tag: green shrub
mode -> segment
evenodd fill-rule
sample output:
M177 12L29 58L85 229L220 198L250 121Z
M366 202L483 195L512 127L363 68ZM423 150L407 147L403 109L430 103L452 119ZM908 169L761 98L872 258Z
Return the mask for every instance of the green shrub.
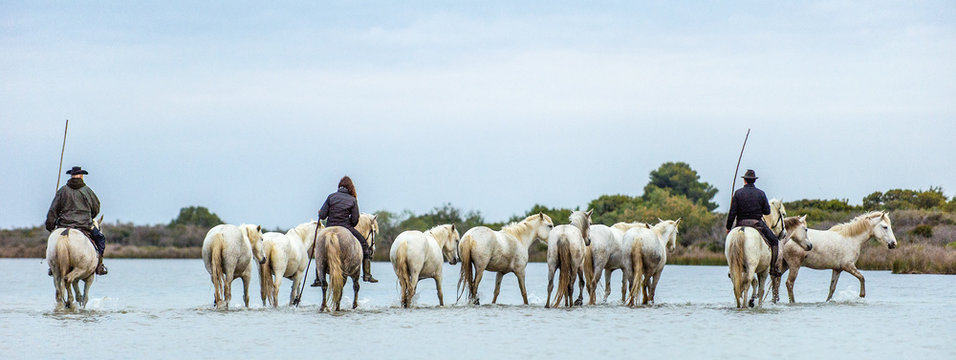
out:
M933 225L921 224L915 227L911 232L912 234L926 238L931 238L933 235Z

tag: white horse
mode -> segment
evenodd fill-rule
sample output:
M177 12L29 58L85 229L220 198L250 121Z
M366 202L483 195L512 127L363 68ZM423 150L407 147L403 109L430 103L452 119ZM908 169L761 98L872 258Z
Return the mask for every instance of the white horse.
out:
M496 272L496 284L492 303L496 302L502 278L506 273L515 273L525 305L528 304L525 282L525 270L528 260L528 249L535 240L545 241L550 231L553 227L553 223L549 216L540 213L528 217L519 222L504 226L499 232L483 226L471 228L463 235L459 244L460 257L462 262L460 276L458 283L458 294L459 300L463 291L468 290L468 297L474 304L478 304L477 290L485 270Z
M810 229L808 236L813 242L814 250L810 252L788 243L781 247L781 257L785 260L790 272L786 283L790 302L794 302L793 286L801 266L816 269L832 269L832 276L827 301L831 300L841 271L847 271L859 280L860 284L859 298L865 297L865 283L863 275L857 270L855 264L862 250L862 246L870 237L874 237L881 241L886 243L889 249L894 249L897 245L897 241L893 232L889 212L875 211L861 215L846 223L836 225L825 231Z
M591 225L589 233L591 243L587 248L585 259L585 277L590 299L589 304L593 305L596 301L596 289L604 271L605 289L603 300L606 302L611 291L610 286L611 273L616 270L624 271L623 251L623 237L625 232L634 227L645 225L641 223L630 223L620 222L611 227L601 224ZM627 291L627 277L622 277L621 295L623 304Z
M630 295L627 302L628 306L635 306L635 298L639 298L639 289L643 294L642 305L653 304L657 284L665 264L668 251L673 251L676 247L676 240L678 232L678 226L681 220L664 220L658 219L659 223L655 225L636 226L625 232L623 240L624 256L624 276L628 279L630 287Z
M402 294L402 307L409 307L416 292L419 280L430 278L435 280L440 307L444 306L441 282L442 282L443 259L453 265L458 263L458 244L460 237L454 223L436 226L424 232L412 230L403 232L396 237L391 246L389 256L400 285Z
M203 243L202 254L205 267L211 278L214 288L214 303L217 309L228 309L231 298L231 284L237 275L243 281L243 298L245 306L249 307L249 297L248 290L252 273L255 268L254 259L263 264L265 260L262 249L262 235L260 226L245 224L238 226L227 224L222 224L214 227L208 231Z
M339 311L344 285L347 279L351 277L354 291L352 309L357 308L360 287L359 278L363 261L362 249L358 241L349 230L341 226L330 226L320 232L316 239L313 252L316 265L315 269L317 281L322 288L322 303L319 311L325 311L328 307L332 311ZM366 240L367 246L374 252L374 238L379 228L377 221L377 215L362 213L355 228ZM327 274L329 281L325 281ZM330 286L332 291L327 291Z
M263 306L268 302L274 307L278 306L277 300L280 286L283 278L287 278L293 281L290 296L290 306L298 297L301 283L304 277L307 265L310 260L309 253L313 246L317 231L325 227L316 221L311 221L297 226L289 230L285 234L276 232L270 232L263 234L262 248L266 261L260 265L260 287Z
M74 294L81 308L84 308L89 298L89 291L94 280L94 275L98 262L98 254L90 239L80 230L64 228L57 228L49 235L46 253L46 260L50 267L53 277L57 305L57 309L73 308ZM94 227L98 228L103 219L102 214L98 220L94 220ZM79 287L79 280L84 281L84 289L81 295Z
M770 270L771 250L758 230L751 227L739 226L728 232L725 241L725 255L730 270L728 274L732 282L737 309L747 306L754 307L754 300L759 299L757 306L761 306L763 301L766 282ZM809 251L813 248L813 244L808 240L805 216L788 218L780 221L787 230L787 235L782 241L798 245ZM751 286L753 290L749 302L744 299Z
M545 308L550 307L551 293L553 289L554 275L556 270L560 268L560 276L558 284L558 290L555 296L554 308L560 306L561 300L565 301L565 306L571 307L573 294L573 285L576 277L580 275L579 288L579 296L573 305L581 305L582 301L585 281L584 276L584 261L586 253L586 249L590 244L589 236L590 218L591 212L573 211L569 217L571 225L558 225L549 231L547 256L549 269L548 278L547 296L545 300Z

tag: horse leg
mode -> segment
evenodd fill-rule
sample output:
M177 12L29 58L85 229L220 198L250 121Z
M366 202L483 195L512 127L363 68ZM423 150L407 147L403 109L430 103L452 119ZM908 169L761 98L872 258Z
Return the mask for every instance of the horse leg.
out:
M223 301L221 305L228 311L229 304L231 300L231 285L234 279L234 275L233 270L227 270L225 274L225 279L223 285Z
M613 271L613 269L608 269L604 270L604 275L605 285L604 283L605 290L603 298L603 302L605 302L606 303L611 291L610 288L611 279L611 275Z
M555 276L556 266L552 265L549 265L548 281L547 290L547 295L545 303L545 308L550 308L550 303L551 299L550 296L552 292L553 288L554 274Z
M89 299L89 292L95 277L94 275L90 275L87 279L84 280L84 286L82 306L84 309Z
M359 275L357 274L352 277L353 289L354 293L353 298L353 302L352 309L356 309L358 305L357 301L360 288Z
M326 297L327 286L323 286L321 287L322 291L322 302L320 308L320 312L324 312L327 308L327 295Z
M831 300L836 287L837 282L842 271L842 270L837 269L833 269L832 274L831 282L828 296L827 297L826 301L830 301Z
M584 288L586 283L583 268L578 271L579 294L578 298L574 302L575 305L583 305L583 300ZM594 299L595 297L593 292L590 292L590 304L594 304ZM596 274L600 274L599 270Z
M419 279L420 272L417 272L410 274L410 289L408 293L407 298L408 306L410 306L413 299L417 292L417 286Z
M300 271L295 273L292 280L292 286L290 294L290 301L289 305L292 306L295 300L298 296L298 290L301 285L302 279L304 272Z
M758 297L758 307L761 307L764 299L764 295L765 291L766 282L769 272L766 272L758 274L758 279L759 289L757 297Z
M475 305L479 305L478 293L478 289L480 282L483 277L483 272L484 274L485 267L479 267L476 263L475 270L475 277L472 283L471 296Z
M865 295L865 281L863 276L857 269L854 264L850 264L843 269L855 277L860 281L860 290L859 297L864 299Z
M439 275L434 276L435 284L436 282L437 293L439 301L439 306L444 306L443 299L443 293L441 284L442 278L441 274L437 274Z
M525 285L525 274L523 270L519 271L521 272L516 271L515 274L518 280L518 282L520 290L523 300L524 304L526 305L530 304L528 302L527 293Z
M654 304L655 300L656 288L662 272L658 272L658 273L654 275L651 285L650 290L650 304Z
M243 285L243 299L245 307L248 308L249 306L249 284L251 280L251 278L249 274L248 273L243 275L242 274L241 278ZM275 304L274 300L272 304Z
M76 300L80 308L84 308L85 306L85 302L82 296L83 295L80 289L79 283L81 279L75 279L72 284L73 292L75 295Z
M799 267L793 267L789 269L788 278L786 282L786 285L788 293L789 300L790 304L795 303L794 292L794 288L795 280L799 271Z
M641 282L642 294L643 298L642 301L642 305L649 305L649 286L651 282L653 274L647 274L643 276L643 281Z
M56 270L54 270L54 274L53 279L55 290L55 296L57 305L57 309L63 308L65 304L64 300L65 296L64 292L62 288L63 282L60 276Z
M496 304L496 301L499 294L501 282L503 278L504 274L505 273L499 272L496 275L495 290L494 288L493 299L492 304Z

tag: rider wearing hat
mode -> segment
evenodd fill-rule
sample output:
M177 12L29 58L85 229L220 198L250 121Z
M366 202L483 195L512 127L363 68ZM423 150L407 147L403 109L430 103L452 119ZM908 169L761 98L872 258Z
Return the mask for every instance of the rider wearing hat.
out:
M772 256L771 260L770 273L773 277L782 275L777 267L778 249L778 238L763 220L763 215L769 215L771 212L769 203L765 194L762 190L756 188L754 184L757 178L754 171L748 169L742 177L745 181L745 185L734 193L731 203L726 226L728 232L735 226L749 226L754 228L760 232L766 240L771 249Z
M92 189L85 185L83 178L88 172L79 166L75 166L67 172L72 177L56 193L47 215L45 226L48 231L52 231L58 228L68 228L80 230L88 237L93 240L94 246L99 256L96 275L107 275L107 270L103 263L103 256L105 248L105 236L99 229L93 226L93 218L100 212L100 202Z
M320 219L327 219L326 226L342 226L349 230L359 242L363 252L363 281L374 283L379 282L371 276L370 270L371 250L364 237L355 227L359 223L360 214L357 202L357 194L351 179L345 175L339 182L337 191L329 195L327 199L322 206L318 215ZM312 286L320 286L320 280L316 279Z

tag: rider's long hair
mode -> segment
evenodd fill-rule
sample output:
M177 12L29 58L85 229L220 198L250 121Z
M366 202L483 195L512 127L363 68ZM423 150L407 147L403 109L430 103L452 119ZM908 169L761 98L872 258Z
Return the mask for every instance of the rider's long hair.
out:
M349 176L343 176L338 185L340 187L345 187L348 191L349 194L354 197L357 198L357 194L353 183Z

